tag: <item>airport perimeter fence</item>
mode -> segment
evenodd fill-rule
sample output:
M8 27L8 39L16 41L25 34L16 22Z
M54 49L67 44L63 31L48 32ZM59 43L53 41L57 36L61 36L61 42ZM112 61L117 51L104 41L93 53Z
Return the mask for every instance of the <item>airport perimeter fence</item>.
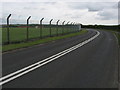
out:
M15 43L19 43L26 42L39 39L50 37L63 35L75 32L79 32L81 29L81 24L75 24L75 22L67 22L66 24L66 21L60 21L62 22L61 25L59 24L60 20L57 20L55 24L52 24L53 19L50 20L48 24L43 24L43 22L44 18L40 19L38 24L31 24L29 23L31 16L27 18L26 23L27 24L13 24L9 23L9 20L11 16L11 13L7 18L7 24L3 25L2 26L2 43L3 45Z

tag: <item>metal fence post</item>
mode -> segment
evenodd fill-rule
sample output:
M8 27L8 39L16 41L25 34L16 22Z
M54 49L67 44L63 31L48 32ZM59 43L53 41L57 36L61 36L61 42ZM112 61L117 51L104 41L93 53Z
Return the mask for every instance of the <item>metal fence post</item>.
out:
M75 32L75 21L73 24L73 32Z
M73 22L71 22L71 27L70 34L72 32L73 28Z
M75 30L75 21L73 24L73 33Z
M49 25L50 23L50 38L52 36L51 33L51 23L53 19L51 19Z
M67 24L68 25L70 21L68 21Z
M10 39L9 32L9 19L11 15L10 13L9 16L7 18L7 35L8 45L10 43Z
M57 27L57 30L56 33L58 37L58 24L60 20L59 19L56 23Z
M40 21L40 38L42 38L42 22L44 18L43 17Z
M69 20L67 23L67 33L70 31L68 31L69 29L69 25L68 25L70 22Z
M30 15L27 19L27 36L26 34L27 38L27 42L29 38L29 30L28 32L29 25L28 27L29 23L29 19L32 17Z
M62 33L63 35L64 33L64 25L65 21L63 21L62 26L63 24L62 28L63 26Z

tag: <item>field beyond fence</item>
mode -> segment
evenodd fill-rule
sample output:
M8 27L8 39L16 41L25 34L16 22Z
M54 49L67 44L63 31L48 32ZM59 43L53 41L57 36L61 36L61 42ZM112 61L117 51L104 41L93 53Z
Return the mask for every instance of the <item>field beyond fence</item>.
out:
M74 25L67 25L61 26L63 25L55 26L55 25L51 27L51 33L50 31L50 27L49 25L47 26L43 26L42 29L37 26L35 26L29 27L28 37L29 41L37 39L39 39L52 36L57 36L70 33L75 32L77 32L79 30L78 26ZM15 27L11 26L10 28L9 26L9 42L11 43L15 43L26 42L27 40L27 31L26 27L18 26L20 27ZM8 36L7 27L3 27L2 30L2 41L3 45L5 44L9 44L7 43L8 41Z
M16 43L27 42L32 40L41 39L47 37L57 36L66 34L79 31L81 28L81 24L77 24L74 22L69 23L71 22L69 21L65 24L66 21L63 21L61 25L59 25L59 21L61 20L57 20L56 24L52 24L53 19L50 19L49 24L44 24L46 25L42 24L42 23L44 19L45 18L41 18L39 21L39 24L29 24L29 19L30 21L31 16L28 17L26 21L26 24L10 24L9 21L10 23L10 18L12 15L13 14L9 14L6 20L7 23L4 25L2 25L2 43L3 45L8 44ZM13 20L15 21L14 18Z

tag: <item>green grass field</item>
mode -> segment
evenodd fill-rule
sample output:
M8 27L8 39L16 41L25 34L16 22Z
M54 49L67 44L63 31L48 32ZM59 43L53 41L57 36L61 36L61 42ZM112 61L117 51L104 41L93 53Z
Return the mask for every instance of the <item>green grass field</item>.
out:
M120 45L120 32L111 31L113 32L114 35L115 33L117 40L118 38L119 47Z
M81 30L81 31L69 34L60 36L50 37L39 40L32 41L23 43L16 44L12 44L4 45L2 47L2 52L3 52L16 49L29 47L32 46L44 43L46 43L57 40L61 39L65 39L66 38L75 36L80 35L88 32L86 31L88 30Z
M10 31L10 42L24 41L27 39L26 32L27 34L27 29L25 28L21 28L15 27L14 29L13 27L9 29ZM29 28L29 39L38 38L40 37L40 28ZM7 41L7 28L2 28L2 43L8 42ZM50 28L43 28L42 31L42 37L49 36L50 36ZM64 28L64 33L73 32L71 31L75 30L69 27L65 28L67 27ZM57 35L57 29L56 28L52 28L51 30L51 34L53 35ZM62 34L62 29L60 26L58 29L58 33L59 35Z

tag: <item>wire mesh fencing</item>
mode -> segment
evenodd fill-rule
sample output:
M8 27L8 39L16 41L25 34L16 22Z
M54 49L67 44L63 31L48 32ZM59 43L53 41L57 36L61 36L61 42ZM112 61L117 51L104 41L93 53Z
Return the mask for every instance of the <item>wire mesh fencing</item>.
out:
M9 20L10 16L8 16L7 20L7 24L3 25L2 26L2 42L3 46L5 44L18 43L25 42L33 40L40 39L48 37L58 36L67 34L75 32L77 32L81 29L80 24L66 24L59 25L59 23L57 23L61 20L58 20L56 24L52 24L52 18L51 21L47 24L42 24L42 20L44 19L43 17L40 21L40 23L36 24L30 24L29 22L30 16L27 20L26 24L12 24L14 23L10 24L12 23L9 24ZM65 23L65 21L63 22Z

